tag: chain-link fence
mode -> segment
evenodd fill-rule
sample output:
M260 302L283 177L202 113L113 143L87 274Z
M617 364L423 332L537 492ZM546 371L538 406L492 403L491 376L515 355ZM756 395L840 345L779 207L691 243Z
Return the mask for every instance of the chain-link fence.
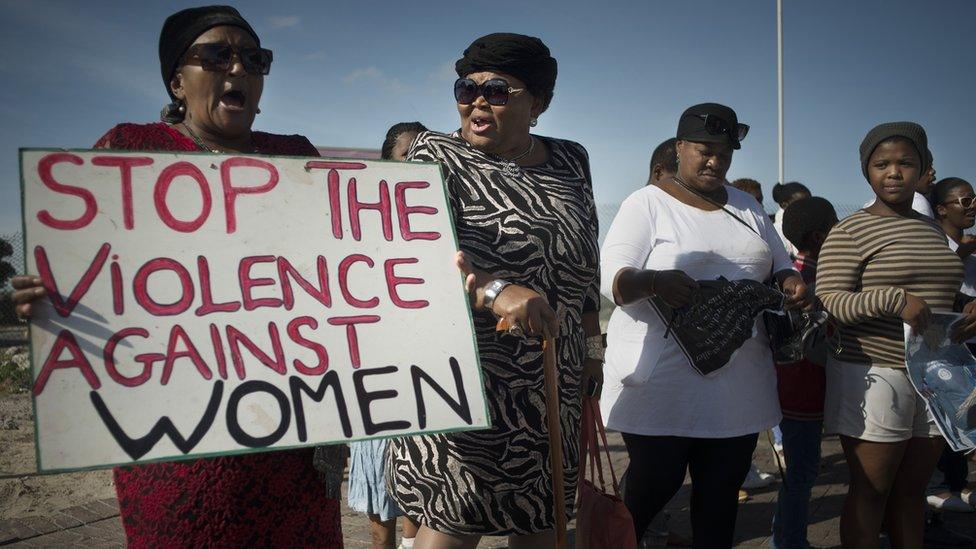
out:
M26 329L23 323L16 317L10 297L11 288L9 278L0 289L0 347L23 344L26 340ZM9 265L12 269L0 264L4 274L21 274L24 264L22 233L16 232L8 234L0 234L0 249L10 254L0 256L0 262ZM3 245L4 242L10 246Z

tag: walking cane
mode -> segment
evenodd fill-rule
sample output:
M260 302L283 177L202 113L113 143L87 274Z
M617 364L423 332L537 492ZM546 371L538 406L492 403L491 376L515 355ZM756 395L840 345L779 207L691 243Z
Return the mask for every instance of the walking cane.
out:
M557 549L568 549L562 443L559 407L558 380L554 339L550 337L543 341L544 367L544 386L546 405L546 413L548 432L548 440L550 449L549 456L554 503ZM500 320L495 328L499 331L508 331L509 325L504 320Z

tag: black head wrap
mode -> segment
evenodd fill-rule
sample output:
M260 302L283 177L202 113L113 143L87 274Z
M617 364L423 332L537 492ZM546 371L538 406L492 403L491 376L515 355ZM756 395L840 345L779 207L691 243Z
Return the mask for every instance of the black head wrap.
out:
M242 29L252 36L258 46L260 46L260 40L254 30L234 7L216 5L185 9L170 15L163 24L159 40L159 54L161 73L166 89L172 99L176 100L170 88L170 82L185 52L201 34L216 26L234 26Z
M464 77L473 73L484 71L500 72L514 76L523 81L531 94L535 97L543 100L545 110L551 101L557 75L557 62L550 54L548 47L538 38L512 33L493 33L477 39L463 52L463 57L456 62L455 67L458 77Z

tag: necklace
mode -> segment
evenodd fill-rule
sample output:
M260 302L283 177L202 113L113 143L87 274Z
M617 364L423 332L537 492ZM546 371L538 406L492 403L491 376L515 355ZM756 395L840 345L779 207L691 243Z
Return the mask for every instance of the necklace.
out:
M184 122L180 123L187 132L196 145L202 150L217 154L227 153L224 151L210 147ZM257 147L252 144L252 150L249 152L258 152Z
M510 159L504 159L495 155L500 161L505 163L503 170L507 175L514 177L518 177L522 175L522 168L516 163L520 160L528 156L534 151L535 139L530 134L530 143L526 150L523 152Z

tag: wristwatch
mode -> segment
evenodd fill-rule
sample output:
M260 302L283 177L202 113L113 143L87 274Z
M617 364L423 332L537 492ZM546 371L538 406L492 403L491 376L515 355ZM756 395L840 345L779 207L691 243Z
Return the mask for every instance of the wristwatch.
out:
M512 283L501 279L496 279L490 283L484 292L484 300L483 298L484 307L490 311L492 310L492 306L494 301L503 290L506 287Z

